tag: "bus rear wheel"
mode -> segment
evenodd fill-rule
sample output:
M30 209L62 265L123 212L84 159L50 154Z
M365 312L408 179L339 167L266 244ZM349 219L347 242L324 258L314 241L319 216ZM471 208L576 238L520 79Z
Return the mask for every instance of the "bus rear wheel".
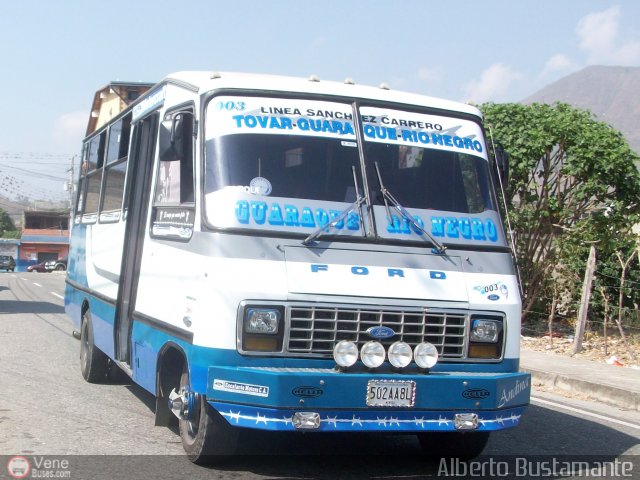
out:
M80 338L80 365L83 378L90 383L99 383L106 380L109 369L109 360L107 356L95 346L92 324L89 310L87 309L82 316Z
M479 432L437 432L421 433L417 435L424 455L431 459L450 458L457 458L464 461L470 460L480 455L486 446L490 436L490 432L484 431Z
M179 429L183 447L189 459L195 464L211 464L223 461L236 453L239 436L238 429L230 426L222 416L210 406L203 395L197 395L195 400L194 411L191 415L189 420L179 420ZM190 387L188 366L185 364L180 380L180 390Z

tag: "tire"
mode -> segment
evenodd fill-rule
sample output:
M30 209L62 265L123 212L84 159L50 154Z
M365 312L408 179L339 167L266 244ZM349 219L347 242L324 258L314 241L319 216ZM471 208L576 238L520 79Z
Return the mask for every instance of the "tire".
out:
M55 268L56 271L64 271L65 269L64 265L57 265Z
M450 458L457 458L464 461L470 460L480 455L486 446L490 436L490 432L482 431L480 432L435 432L418 434L418 438L420 442L424 455L431 459Z
M90 383L101 383L106 382L110 367L109 358L95 346L91 319L89 309L82 316L82 321L80 335L80 366L82 375L85 380Z
M208 404L203 395L198 395L195 407L195 416L193 421L179 420L179 429L183 447L188 457L193 463L201 465L219 463L228 459L236 453L239 442L239 429L230 426L226 420ZM188 365L185 363L180 379L180 389L190 385Z

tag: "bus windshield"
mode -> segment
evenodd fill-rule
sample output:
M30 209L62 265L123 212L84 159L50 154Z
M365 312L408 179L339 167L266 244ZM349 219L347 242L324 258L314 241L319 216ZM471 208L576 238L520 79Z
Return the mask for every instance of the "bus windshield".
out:
M324 212L333 217L357 200L353 171L355 166L359 193L363 195L362 169L351 104L305 100L226 96L214 98L208 105L205 130L206 146L205 194L208 220L214 226L227 227L235 221L250 227L270 229L293 229L321 227ZM365 167L371 205L385 208L375 164L386 188L404 208L472 215L496 210L490 185L488 164L480 127L471 121L377 107L361 107L359 113L362 120ZM353 233L362 234L359 222L351 221ZM305 224L302 213L306 206L311 214ZM232 210L225 202L234 202ZM291 209L295 209L296 216L291 216Z
M347 142L336 139L319 137L248 134L236 134L217 138L207 143L207 159L214 161L208 163L207 192L218 190L227 186L250 186L253 178L263 178L268 180L271 185L270 196L285 198L340 202L354 202L355 196L352 165L360 169L358 151L354 140Z

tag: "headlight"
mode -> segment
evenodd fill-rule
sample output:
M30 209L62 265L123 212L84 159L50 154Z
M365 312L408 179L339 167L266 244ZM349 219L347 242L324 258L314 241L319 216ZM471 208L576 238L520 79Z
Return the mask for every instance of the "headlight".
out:
M366 367L371 368L377 368L384 362L385 358L385 350L382 344L376 341L369 341L363 345L360 355L362 361Z
M285 310L283 306L277 305L243 305L241 321L241 347L244 352L278 352L282 351L283 336L284 329L282 324L285 316Z
M414 352L414 360L418 367L424 369L428 369L433 367L437 363L438 359L438 353L437 348L432 344L427 342L423 342L416 346Z
M280 311L276 309L260 308L248 308L245 313L244 326L245 333L252 334L263 334L274 335L278 334L280 315Z
M483 319L473 319L470 335L470 339L472 342L495 343L497 342L502 328L502 324L499 320Z
M409 365L412 359L413 353L411 347L406 342L399 341L392 344L389 349L388 354L388 358L391 365L397 368L403 368Z
M349 367L355 364L358 358L358 350L356 344L350 341L342 340L335 345L333 352L334 359L338 366L345 368Z

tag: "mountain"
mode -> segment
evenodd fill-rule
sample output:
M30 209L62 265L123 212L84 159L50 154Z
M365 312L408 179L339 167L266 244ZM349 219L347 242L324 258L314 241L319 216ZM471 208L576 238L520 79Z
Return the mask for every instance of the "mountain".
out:
M548 103L563 102L578 107L589 110L596 115L597 119L608 123L618 130L624 135L632 149L640 154L640 67L591 66L563 78L547 86L521 102L526 104L535 103Z

